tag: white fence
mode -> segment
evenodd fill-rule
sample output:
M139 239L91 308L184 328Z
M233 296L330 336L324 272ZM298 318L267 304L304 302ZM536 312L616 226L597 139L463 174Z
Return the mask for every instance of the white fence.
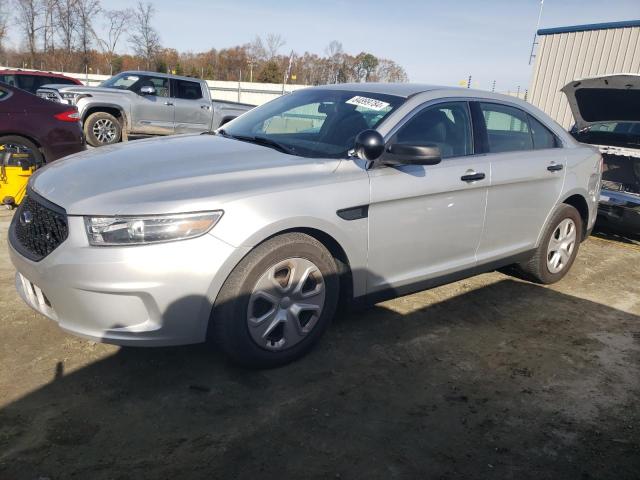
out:
M213 99L218 100L240 102L255 105L260 105L286 93L306 87L306 85L287 84L287 85L280 84L206 80L208 85ZM52 73L59 73L79 80L84 84L90 86L94 86L111 77L108 75L86 74L62 72L49 72ZM0 66L0 69L5 69L18 70L14 68ZM21 69L25 71L32 71L34 70Z

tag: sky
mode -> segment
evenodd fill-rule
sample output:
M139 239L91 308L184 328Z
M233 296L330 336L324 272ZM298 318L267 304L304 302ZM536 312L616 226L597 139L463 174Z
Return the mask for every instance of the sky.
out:
M527 89L532 72L529 56L540 8L540 0L395 0L391 1L355 0L274 0L270 2L257 0L158 0L152 2L156 9L155 25L160 34L163 45L182 51L203 51L212 48L218 49L248 43L257 35L280 34L287 41L280 53L308 51L322 55L331 40L340 40L346 53L355 54L364 51L393 60L404 67L413 82L454 85L472 75L472 87L489 89L495 79L497 91ZM545 0L540 28L640 19L640 0ZM103 0L103 7L111 9L132 7L134 0ZM127 48L126 41L122 41L123 50ZM17 31L12 36L17 41Z

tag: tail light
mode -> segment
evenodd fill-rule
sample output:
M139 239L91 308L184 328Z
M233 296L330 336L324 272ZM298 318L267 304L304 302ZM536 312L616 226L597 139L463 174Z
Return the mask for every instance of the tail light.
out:
M69 122L77 122L80 120L80 116L78 111L74 108L54 115L55 118L62 121Z

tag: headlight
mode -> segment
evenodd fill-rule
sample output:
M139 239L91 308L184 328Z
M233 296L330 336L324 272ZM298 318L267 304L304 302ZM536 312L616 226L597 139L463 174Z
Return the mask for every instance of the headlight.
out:
M154 243L188 239L200 236L208 232L222 217L223 211L213 211L211 212L155 216L127 217L84 217L85 226L90 244L96 246L123 245L133 245Z
M63 102L65 102L71 105L75 105L80 98L90 97L91 95L90 94L70 93L62 93L61 95Z

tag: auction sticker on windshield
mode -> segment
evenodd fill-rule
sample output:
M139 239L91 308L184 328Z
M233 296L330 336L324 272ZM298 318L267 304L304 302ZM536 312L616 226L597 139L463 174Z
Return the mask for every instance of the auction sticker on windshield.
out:
M390 104L379 100L367 97L359 96L355 96L345 102L348 104L359 106L376 111L379 111L389 107Z

